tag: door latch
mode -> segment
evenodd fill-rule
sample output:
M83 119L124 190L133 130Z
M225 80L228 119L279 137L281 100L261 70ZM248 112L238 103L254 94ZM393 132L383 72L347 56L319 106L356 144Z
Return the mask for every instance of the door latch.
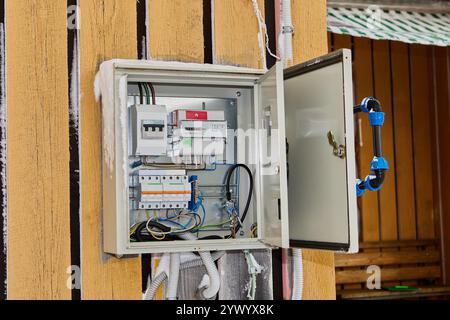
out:
M345 146L343 145L338 144L332 131L329 131L327 135L329 143L333 148L333 154L338 157L342 159L344 159L346 155Z

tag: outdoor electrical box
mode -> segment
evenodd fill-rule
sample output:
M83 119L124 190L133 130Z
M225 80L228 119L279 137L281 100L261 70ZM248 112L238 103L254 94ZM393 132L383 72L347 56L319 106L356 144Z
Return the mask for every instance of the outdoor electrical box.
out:
M169 252L301 247L347 252L358 252L358 236L356 200L351 55L350 50L342 50L284 70L280 62L268 71L228 66L153 61L111 60L102 64L96 80L97 93L101 94L103 113L103 230L105 252L118 255Z

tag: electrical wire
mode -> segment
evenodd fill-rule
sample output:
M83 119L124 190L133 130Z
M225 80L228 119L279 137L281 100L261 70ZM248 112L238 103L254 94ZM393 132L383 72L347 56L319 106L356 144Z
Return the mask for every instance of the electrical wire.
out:
M263 38L265 38L265 47L268 53L273 57L278 60L280 60L280 58L275 54L271 51L269 44L269 38L266 24L259 7L258 2L257 0L252 0L252 2L255 14L258 21L259 33L259 37L261 52L261 56L263 63L264 67L267 68L266 63L266 56L263 47Z
M152 104L155 105L156 105L156 92L154 87L152 83L148 82L150 83L147 83L148 86L151 92L152 98Z
M233 165L227 173L226 180L226 198L229 203L232 199L232 190L230 186L231 184L231 178L235 170L239 168L243 168L248 173L249 179L249 188L247 200L244 210L240 218L237 211L237 217L239 221L235 228L234 233L238 232L241 227L242 222L244 222L248 212L252 198L253 192L254 182L252 173L249 167L244 164L237 164Z
M150 93L148 85L145 83L143 83L143 85L146 95L146 103L149 104L150 104L151 100L150 99Z
M140 100L140 104L142 105L144 103L143 94L142 84L140 83L136 84L138 85Z

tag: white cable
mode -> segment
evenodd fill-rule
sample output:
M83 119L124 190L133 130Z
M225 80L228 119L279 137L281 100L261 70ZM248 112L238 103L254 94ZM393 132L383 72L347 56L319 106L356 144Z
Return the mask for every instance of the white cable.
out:
M259 32L258 36L261 52L261 57L263 64L264 68L267 68L266 61L265 50L266 49L269 54L273 57L278 60L280 60L280 58L272 52L269 46L269 39L268 35L267 26L260 10L259 7L257 0L252 0L254 11L258 21ZM265 49L264 48L263 39L265 36Z
M147 289L144 295L144 300L153 300L156 292L162 283L166 282L168 277L166 272L162 272L157 275L154 279L147 287ZM195 257L195 258L182 263L179 270L184 270L197 267L203 266L203 260L199 257ZM225 251L218 251L211 254L213 261L216 261L224 256ZM169 256L169 254L165 254ZM208 280L209 282L209 277Z
M302 300L304 279L303 278L303 268L302 253L301 249L292 249L293 265L293 281L292 300Z
M144 294L143 300L147 301L152 300L153 300L157 290L164 281L167 280L167 275L164 271L163 273L160 273L153 281L150 285L148 285L147 289Z
M180 254L178 253L171 253L170 258L170 267L167 292L167 300L177 300L177 293L179 277L180 269Z
M281 28L280 33L278 38L279 40L279 45L278 45L281 57L284 67L286 67L290 64L288 63L293 60L293 48L292 41L293 29L291 9L291 0L282 0L281 15Z
M209 284L206 288L201 288L200 294L202 298L207 299L213 299L217 294L220 288L220 276L217 268L213 260L209 251L203 252L198 252L204 264L210 279ZM192 241L195 240L199 240L193 234L189 232L178 234L176 235L182 239ZM169 221L165 221L161 223L165 225L167 224L176 225Z

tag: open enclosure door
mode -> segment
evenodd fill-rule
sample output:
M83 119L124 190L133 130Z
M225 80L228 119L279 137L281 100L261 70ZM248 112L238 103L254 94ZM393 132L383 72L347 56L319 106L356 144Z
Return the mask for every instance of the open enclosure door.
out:
M282 64L278 62L275 66L259 79L256 89L257 98L256 109L256 115L258 143L258 149L259 175L257 183L260 191L259 211L261 216L261 222L259 227L261 240L266 244L271 246L289 248L288 225L287 176L286 161L286 145L284 99L283 72Z
M290 247L301 247L350 252L358 252L357 208L356 203L353 103L351 56L350 50L342 50L288 69L284 71L286 134L289 146L288 157L289 226Z

